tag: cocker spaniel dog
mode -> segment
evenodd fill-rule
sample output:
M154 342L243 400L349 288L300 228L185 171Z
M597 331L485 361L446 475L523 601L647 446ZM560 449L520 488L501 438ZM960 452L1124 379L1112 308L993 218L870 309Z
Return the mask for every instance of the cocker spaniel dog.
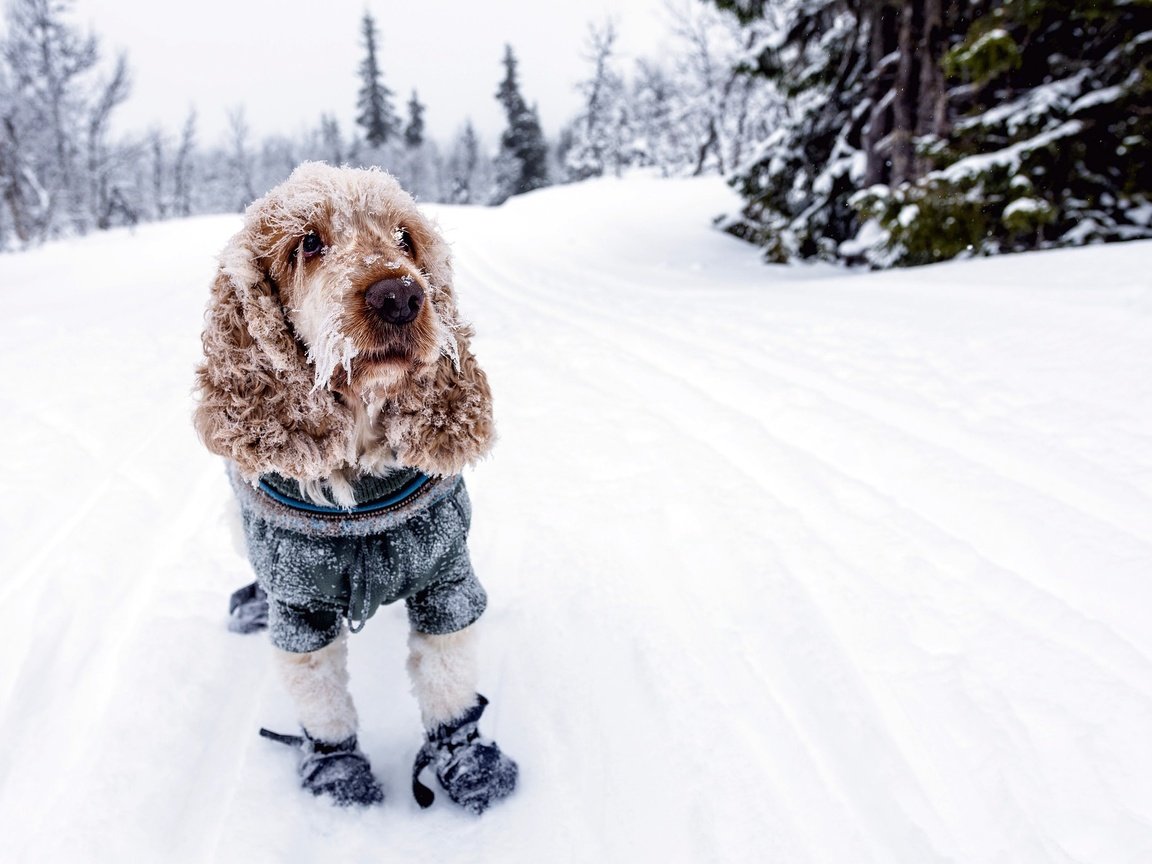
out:
M404 599L410 624L408 668L427 734L413 770L413 793L423 807L434 797L418 778L429 765L451 799L477 814L515 789L518 766L477 730L487 700L477 692L472 626L485 609L486 595L472 570L466 545L471 509L460 471L485 455L494 440L489 387L468 346L473 330L458 317L447 244L393 178L386 173L306 163L246 211L244 225L222 252L205 319L203 362L197 370L196 428L208 450L224 457L240 506L248 555L258 582L234 595L234 605L264 608L277 666L298 714L303 735L260 734L299 747L301 785L340 804L379 804L384 794L357 742L357 714L348 688L347 641L381 605Z

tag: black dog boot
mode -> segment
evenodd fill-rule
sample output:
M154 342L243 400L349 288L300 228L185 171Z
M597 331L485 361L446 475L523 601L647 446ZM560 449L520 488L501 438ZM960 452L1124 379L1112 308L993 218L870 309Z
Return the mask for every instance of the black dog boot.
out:
M330 743L313 739L306 734L302 736L283 735L261 728L260 733L263 737L300 748L303 754L298 769L303 787L316 795L328 795L339 806L380 804L384 799L383 790L372 773L368 759L358 748L355 734L340 742Z
M515 790L518 774L518 765L501 752L496 743L480 737L477 726L488 700L478 693L478 702L457 719L428 732L425 744L417 755L413 771L413 794L422 809L429 807L435 798L433 792L418 779L425 767L432 766L441 785L453 801L478 815L495 802L508 796Z
M269 606L266 592L255 582L254 582L237 590L231 595L229 605L229 620L228 627L230 631L245 634L255 632L267 627Z

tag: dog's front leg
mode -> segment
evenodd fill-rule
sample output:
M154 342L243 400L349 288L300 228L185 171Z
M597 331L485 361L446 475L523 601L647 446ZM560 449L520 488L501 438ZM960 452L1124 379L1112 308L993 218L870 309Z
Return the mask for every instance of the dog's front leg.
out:
M495 742L480 737L477 724L489 700L476 692L477 670L474 626L452 634L432 635L414 631L410 634L408 667L425 729L425 742L416 759L413 775L413 793L422 807L430 806L433 793L418 780L425 767L432 766L442 786L453 801L478 814L514 791L518 775L518 765L503 753Z
M434 635L411 631L409 639L408 670L425 729L433 729L458 717L477 702L477 670L475 625L457 632L444 635Z
M330 644L313 652L295 653L273 648L280 677L296 708L298 720L309 737L330 742L341 741L357 733L358 717L348 686L347 657L347 634L345 630Z
M332 643L313 652L295 653L273 648L280 676L295 706L305 737L293 741L300 744L303 755L298 769L302 785L314 794L329 796L340 805L380 803L383 799L383 792L357 742L357 713L348 688L347 655L347 634L344 630Z

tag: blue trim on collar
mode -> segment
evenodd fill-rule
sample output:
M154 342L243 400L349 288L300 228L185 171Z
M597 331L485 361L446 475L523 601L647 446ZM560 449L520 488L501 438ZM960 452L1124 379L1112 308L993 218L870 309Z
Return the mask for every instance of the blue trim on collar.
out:
M391 496L350 508L330 507L298 500L287 496L273 489L261 478L257 485L260 490L274 500L295 510L322 515L350 515L374 513L403 503L413 496L431 480L430 476L421 473Z

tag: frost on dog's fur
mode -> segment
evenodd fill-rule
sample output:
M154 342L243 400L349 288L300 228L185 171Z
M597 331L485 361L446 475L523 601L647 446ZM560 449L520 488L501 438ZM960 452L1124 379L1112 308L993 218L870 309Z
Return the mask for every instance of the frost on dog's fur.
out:
M244 226L223 251L208 307L203 338L205 358L197 371L196 427L208 450L235 461L247 479L272 470L305 482L327 480L343 471L391 462L414 467L433 475L453 474L484 456L493 442L490 390L468 347L472 329L458 318L447 244L392 177L378 170L335 169L319 163L304 163L284 183L247 208ZM345 315L354 275L389 264L385 250L364 249L365 238L390 235L398 223L409 229L420 252L419 270L433 314L433 349L380 391L361 395L379 409L367 422L380 426L379 440L366 450L357 429L357 414L336 391L355 377L358 349ZM322 250L325 284L304 286L303 267L291 267L309 230L318 230L328 245ZM297 306L285 310L282 294L299 294L320 291L307 315Z

